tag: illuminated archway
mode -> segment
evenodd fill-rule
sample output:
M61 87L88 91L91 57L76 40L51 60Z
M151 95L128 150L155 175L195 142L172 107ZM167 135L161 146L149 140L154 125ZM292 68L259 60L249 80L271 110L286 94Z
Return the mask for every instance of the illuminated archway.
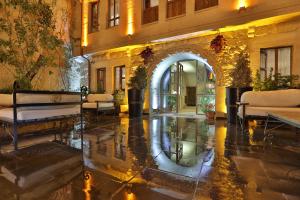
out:
M172 54L165 58L153 68L151 72L152 72L150 83L150 112L159 108L160 106L160 85L162 77L165 71L174 63L184 60L195 60L201 63L203 63L206 68L214 74L215 74L212 66L209 64L207 59L203 58L200 54L196 54L192 52L180 52Z

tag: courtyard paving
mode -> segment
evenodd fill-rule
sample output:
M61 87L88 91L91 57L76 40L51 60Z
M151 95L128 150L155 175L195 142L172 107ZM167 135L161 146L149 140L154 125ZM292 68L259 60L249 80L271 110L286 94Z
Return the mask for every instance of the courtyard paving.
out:
M76 148L80 147L81 142L78 132L73 130L68 130L65 134L59 135L60 142L54 144L50 142L54 137L51 130L46 134L23 137L20 144L24 149L18 153L9 152L12 148L6 144L1 146L2 154L0 158L1 171L0 178L0 199L99 199L128 200L190 200L211 199L215 200L248 199L287 199L291 200L300 199L300 136L295 129L289 127L277 130L271 142L263 143L263 128L254 123L250 124L249 133L242 134L237 126L228 124L223 120L219 120L214 124L209 124L202 118L193 118L165 116L159 116L153 117L145 116L141 119L130 119L126 116L118 117L104 116L97 122L91 117L87 117L84 136L84 152L82 158L80 152L71 150L64 143Z

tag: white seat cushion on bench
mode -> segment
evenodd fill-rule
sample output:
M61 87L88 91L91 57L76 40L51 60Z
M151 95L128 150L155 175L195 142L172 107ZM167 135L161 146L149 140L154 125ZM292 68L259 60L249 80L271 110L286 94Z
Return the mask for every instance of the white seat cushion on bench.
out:
M17 96L17 103L20 104L40 103L52 103L71 102L80 102L81 100L81 96L77 94L76 95L66 94L34 94L18 93ZM0 106L11 107L13 104L13 95L11 94L0 94Z
M264 91L251 91L243 93L241 97L241 102L243 103L247 103L251 106L262 107L296 107L300 106L300 90L298 89L288 89L284 90Z
M98 103L98 105L99 109L104 108L112 108L114 107L114 103L106 102L108 103ZM87 102L88 103L83 103L83 108L90 109L96 109L97 107L97 103L93 103Z
M70 106L61 106L35 107L31 108L33 109L28 108L24 109L18 109L17 115L18 121L31 120L41 120L47 118L60 117L72 115L76 115L80 114L80 106L78 105L72 106L74 105ZM2 108L4 109L0 109L0 120L9 122L13 122L13 108Z
M299 112L299 116L300 114L300 107L262 107L246 106L245 116L258 116L265 117L267 116L269 112L279 111L292 112ZM243 111L241 106L240 105L238 112L239 117L243 118Z
M89 94L87 97L88 102L91 103L98 101L113 101L113 95L109 94Z

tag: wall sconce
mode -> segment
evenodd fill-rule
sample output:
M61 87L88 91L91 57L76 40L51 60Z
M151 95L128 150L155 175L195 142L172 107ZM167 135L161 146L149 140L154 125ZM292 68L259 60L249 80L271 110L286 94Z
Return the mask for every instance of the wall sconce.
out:
M128 39L132 39L133 34L128 33L127 35Z
M248 38L254 38L255 36L255 27L249 27L248 30Z
M246 1L248 0L239 0L238 8L239 12L245 11L247 7L247 2Z
M81 46L83 47L87 47L88 45L88 11L89 7L88 6L88 2L87 0L83 0L82 3L82 14L81 12L82 16L82 34L81 38L82 36Z
M127 16L127 35L130 36L128 35L132 36L134 33L134 1L132 0L128 0L127 3L127 13L128 11Z

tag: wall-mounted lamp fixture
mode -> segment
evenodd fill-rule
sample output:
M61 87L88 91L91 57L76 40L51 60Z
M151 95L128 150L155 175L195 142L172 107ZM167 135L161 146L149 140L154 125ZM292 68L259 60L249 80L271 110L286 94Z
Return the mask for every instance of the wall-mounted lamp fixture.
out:
M82 3L81 13L82 17L82 37L81 46L83 47L87 47L88 45L88 12L89 8L88 6L88 2L87 0L83 0Z
M238 8L239 12L245 11L247 7L247 2L246 1L248 0L239 0Z
M128 0L127 3L127 13L128 11L127 16L127 33L128 37L130 35L132 36L134 33L134 1L132 0Z

